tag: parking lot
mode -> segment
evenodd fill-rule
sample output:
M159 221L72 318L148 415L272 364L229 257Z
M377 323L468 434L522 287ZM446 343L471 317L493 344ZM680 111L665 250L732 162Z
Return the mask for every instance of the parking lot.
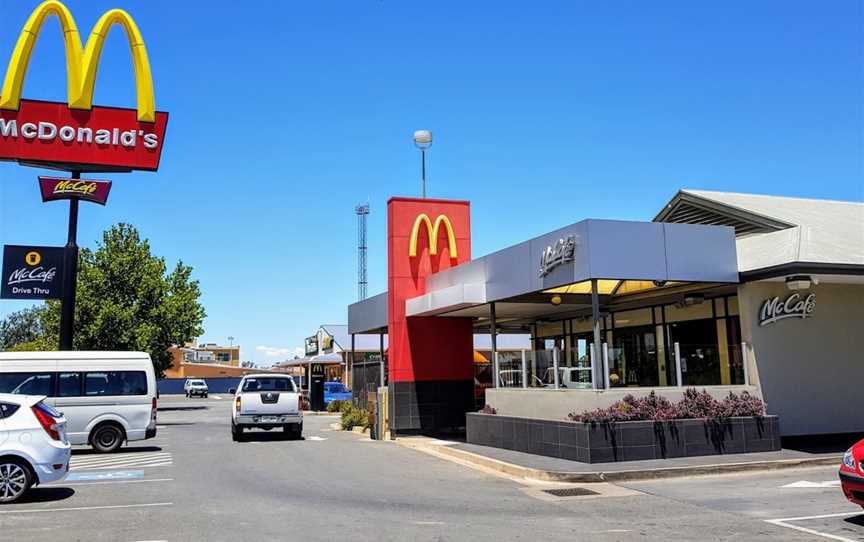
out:
M204 400L165 396L160 402L158 438L129 445L120 452L104 456L76 446L68 480L36 489L26 502L0 507L0 532L4 541L75 540L87 541L301 540L566 540L864 540L864 515L842 497L833 467L756 474L590 486L594 496L555 497L543 491L571 486L531 484L498 477L387 442L371 441L359 435L332 430L333 416L307 416L302 441L286 440L279 431L253 433L248 442L232 442L229 429L230 397L216 394Z

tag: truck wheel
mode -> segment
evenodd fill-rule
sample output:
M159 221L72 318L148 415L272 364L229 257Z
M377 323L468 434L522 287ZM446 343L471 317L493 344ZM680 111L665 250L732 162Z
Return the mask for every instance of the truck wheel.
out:
M285 426L284 429L285 433L288 434L289 438L293 440L298 440L302 438L302 424L291 424Z
M232 423L231 430L232 440L236 442L241 442L243 439L243 429L240 427Z

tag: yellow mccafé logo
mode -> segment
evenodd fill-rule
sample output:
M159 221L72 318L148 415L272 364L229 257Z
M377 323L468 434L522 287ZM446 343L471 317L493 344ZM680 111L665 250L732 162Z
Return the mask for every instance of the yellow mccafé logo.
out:
M417 257L417 243L421 225L425 224L428 236L429 244L429 255L437 255L438 251L438 240L439 228L443 225L445 227L448 238L448 242L449 254L451 258L457 258L457 249L455 237L452 225L449 219L446 215L438 215L433 224L428 215L422 212L415 220L412 229L409 247L409 257Z
M139 29L131 17L124 10L114 9L107 12L97 21L83 50L77 27L69 10L60 1L50 0L42 3L32 12L21 33L11 57L0 94L0 109L18 111L24 82L34 45L45 21L51 14L58 17L63 33L66 55L68 104L70 109L91 110L97 69L106 36L113 25L118 24L123 27L128 37L135 75L137 95L137 119L142 122L155 122L155 100L150 65L145 45Z

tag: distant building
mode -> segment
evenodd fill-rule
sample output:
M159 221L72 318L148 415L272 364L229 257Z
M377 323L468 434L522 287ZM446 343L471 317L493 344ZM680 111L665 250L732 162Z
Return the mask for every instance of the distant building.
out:
M248 362L241 367L239 345L222 346L212 343L196 344L192 342L183 346L168 348L172 355L172 366L165 371L166 378L203 378L236 377L255 372L268 372L268 371L252 367Z

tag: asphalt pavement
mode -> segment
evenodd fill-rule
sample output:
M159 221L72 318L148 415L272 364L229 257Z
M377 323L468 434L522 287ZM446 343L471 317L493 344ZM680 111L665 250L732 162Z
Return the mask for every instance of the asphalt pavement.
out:
M230 396L217 394L203 400L164 396L160 402L158 438L131 444L116 454L100 455L83 448L73 451L71 475L66 481L35 489L29 501L0 507L0 539L6 541L98 541L375 540L499 540L622 540L864 540L864 515L844 499L836 482L836 468L827 467L770 473L618 484L539 484L503 478L387 442L371 441L361 435L332 430L336 416L307 416L302 441L288 440L278 431L252 433L248 442L234 443L230 435ZM544 491L565 489L588 495L556 496Z

